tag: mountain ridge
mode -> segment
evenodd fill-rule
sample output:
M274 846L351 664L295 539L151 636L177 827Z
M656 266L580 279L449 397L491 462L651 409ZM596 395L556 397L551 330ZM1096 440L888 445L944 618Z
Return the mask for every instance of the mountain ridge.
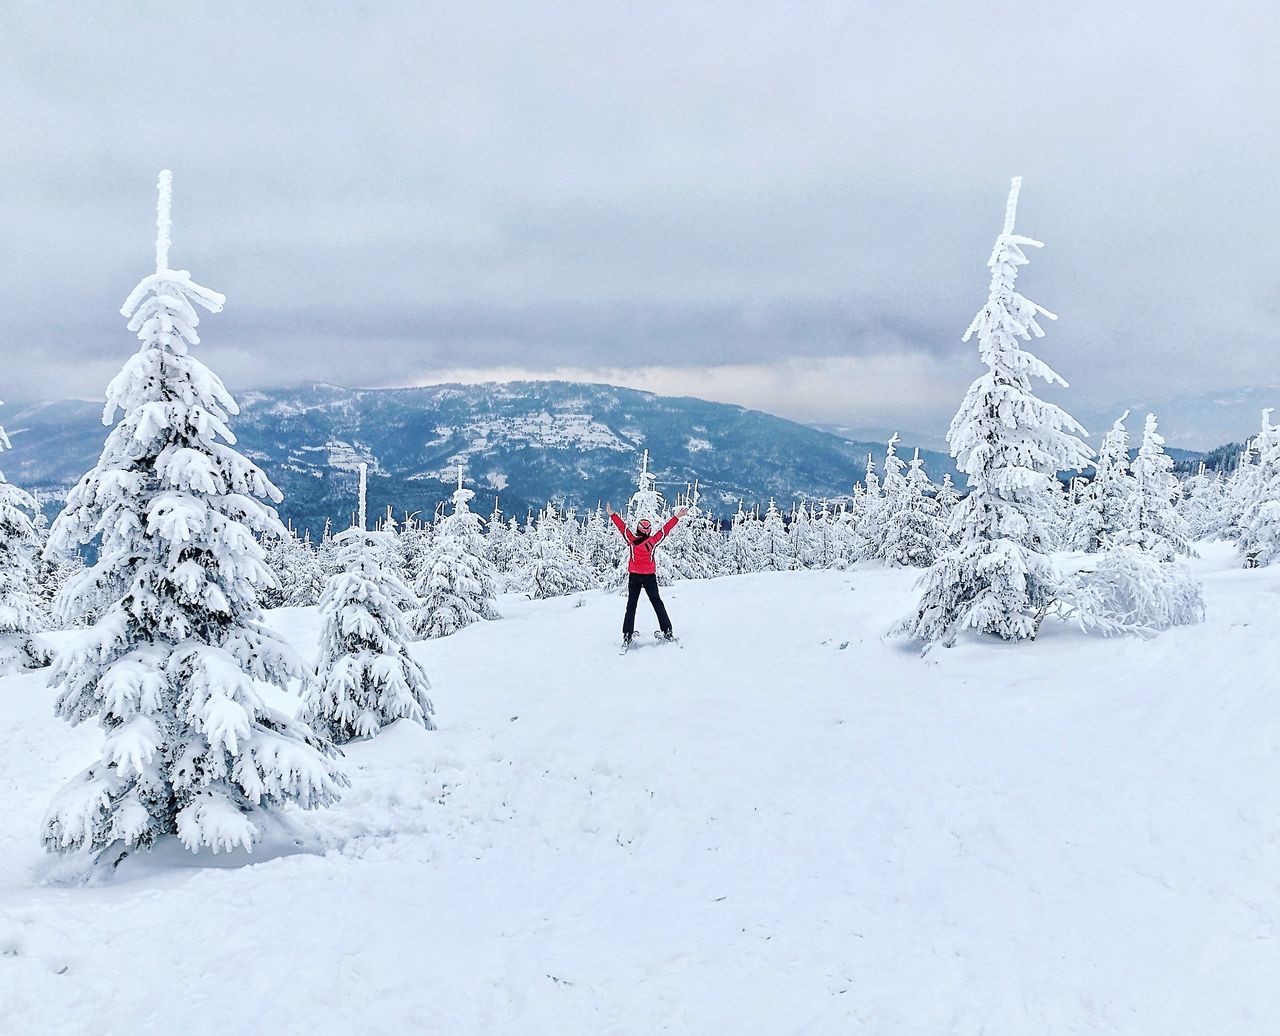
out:
M318 533L327 519L344 528L351 511L358 464L369 464L371 515L393 507L397 521L407 513L430 512L450 495L459 461L466 466L468 485L478 492L477 508L488 513L496 496L506 514L520 516L549 502L581 509L607 500L620 505L633 491L642 450L649 449L662 492L671 497L697 478L706 504L722 516L736 508L739 499L752 503L843 497L863 475L867 451L882 465L884 443L852 441L761 411L730 404L593 383L534 381L470 385L455 383L407 388L349 389L317 381L287 388L249 389L238 393L240 413L230 424L243 452L260 464L284 494L281 516ZM43 494L60 495L95 463L107 430L102 426L100 402L60 400L4 408L14 450L3 459L10 479ZM944 453L921 451L928 472L937 480L954 469ZM908 459L912 448L904 442L899 451Z

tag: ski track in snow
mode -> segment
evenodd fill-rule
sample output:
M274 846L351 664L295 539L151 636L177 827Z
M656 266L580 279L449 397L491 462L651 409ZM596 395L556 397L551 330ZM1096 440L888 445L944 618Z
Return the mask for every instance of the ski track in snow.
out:
M37 842L41 815L57 787L94 757L102 732L57 721L41 674L0 679L0 1033L300 1032L563 1033L1264 1033L1280 1013L1280 809L1276 792L1280 707L1270 676L1280 667L1280 571L1238 571L1228 548L1213 544L1193 567L1204 577L1209 621L1146 641L1092 639L1059 625L1028 646L967 640L924 657L880 633L913 602L914 571L803 572L677 584L664 592L686 649L616 654L623 601L604 592L534 603L504 599L504 619L414 648L432 679L439 731L400 725L346 752L354 787L328 812L290 811L256 853L193 857L174 842L83 883L84 861L47 858ZM314 611L280 609L271 621L308 653L319 629Z

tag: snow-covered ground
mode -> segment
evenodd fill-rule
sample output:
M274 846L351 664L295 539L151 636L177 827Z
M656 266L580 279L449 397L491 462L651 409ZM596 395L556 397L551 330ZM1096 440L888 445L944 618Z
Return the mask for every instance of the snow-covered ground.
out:
M56 788L91 759L102 734L56 721L41 675L0 679L0 1032L9 1033L1017 1033L1260 1033L1276 1029L1280 999L1280 571L1245 572L1217 545L1193 566L1205 577L1208 622L1148 640L1095 640L1058 626L1029 646L970 641L924 658L880 634L911 602L913 572L792 573L679 584L665 593L684 646L650 644L619 658L620 600L602 593L536 603L505 600L506 618L415 649L433 678L438 732L401 725L347 752L354 788L329 812L297 813L253 856L192 857L175 844L126 862L111 876L80 884L76 863L46 858L37 842L40 818ZM309 652L318 626L314 611L280 611L272 621Z

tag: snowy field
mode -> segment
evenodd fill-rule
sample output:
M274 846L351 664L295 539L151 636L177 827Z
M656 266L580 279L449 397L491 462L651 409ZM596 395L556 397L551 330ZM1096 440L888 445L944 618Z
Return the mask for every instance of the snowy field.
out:
M192 857L175 843L84 884L82 862L46 858L39 844L40 819L55 790L92 758L102 733L57 721L41 675L0 679L0 1033L122 1033L1264 1033L1280 1024L1280 569L1241 572L1229 548L1212 545L1193 566L1205 581L1208 622L1147 641L1090 639L1059 625L1021 647L969 640L926 657L879 635L912 602L913 571L800 572L678 584L665 593L684 646L650 644L619 658L620 600L600 592L542 602L502 601L506 619L414 648L433 680L438 732L401 724L346 752L354 786L331 811L285 814L286 825L253 855ZM309 654L318 628L314 610L280 611L272 621Z

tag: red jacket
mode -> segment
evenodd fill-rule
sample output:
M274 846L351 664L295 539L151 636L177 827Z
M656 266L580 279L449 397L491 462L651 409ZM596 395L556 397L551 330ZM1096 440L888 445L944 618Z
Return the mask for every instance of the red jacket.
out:
M635 574L656 574L653 552L658 545L670 532L678 522L678 516L672 516L661 529L645 538L628 531L622 518L615 512L611 516L613 523L627 542L630 550L629 572Z

